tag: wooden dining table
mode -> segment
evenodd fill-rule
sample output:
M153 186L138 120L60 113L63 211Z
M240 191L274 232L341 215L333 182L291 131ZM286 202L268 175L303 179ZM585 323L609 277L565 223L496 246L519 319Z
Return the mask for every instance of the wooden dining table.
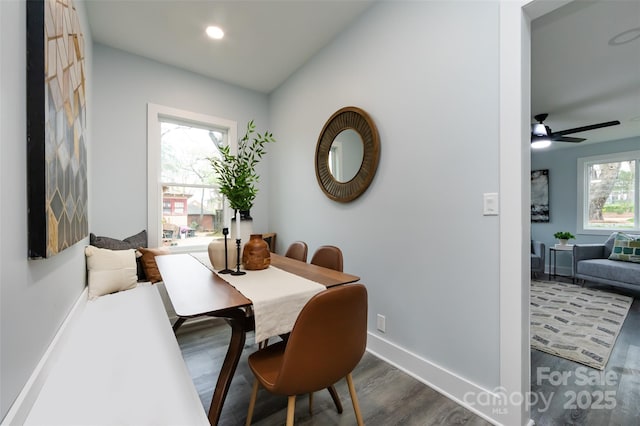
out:
M246 338L246 333L254 329L254 321L251 311L252 302L225 280L224 276L213 272L190 254L157 255L155 259L168 294L178 318L173 327L175 332L186 319L204 316L224 318L230 326L232 331L228 349L217 380L208 414L210 425L217 425L234 374L242 353ZM328 288L334 286L358 282L360 277L292 259L271 252L271 265L287 272L318 283Z

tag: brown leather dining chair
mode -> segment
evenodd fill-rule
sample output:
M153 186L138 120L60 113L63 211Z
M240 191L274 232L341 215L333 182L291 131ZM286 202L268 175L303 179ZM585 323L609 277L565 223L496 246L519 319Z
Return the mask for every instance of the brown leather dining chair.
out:
M307 260L308 247L306 243L302 241L295 241L289 246L285 254L285 258L286 257L298 260L304 262L308 261Z
M343 257L342 252L339 247L328 245L323 245L318 248L314 253L310 262L312 264L325 267L331 269L341 272L343 272Z
M260 385L271 393L288 396L287 418L286 426L293 425L296 395L312 393L329 387L344 377L347 382L358 426L363 422L351 374L363 356L366 347L367 331L367 311L368 307L366 286L359 284L348 284L327 289L313 296L302 309L295 323L287 342L281 341L251 354L248 359L248 363L255 377L246 423L247 426L251 424L258 390Z

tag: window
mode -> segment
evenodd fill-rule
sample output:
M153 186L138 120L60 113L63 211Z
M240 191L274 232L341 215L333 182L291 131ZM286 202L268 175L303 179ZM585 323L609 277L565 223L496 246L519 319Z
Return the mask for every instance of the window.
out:
M578 223L582 225L582 233L608 233L614 231L640 231L639 209L640 203L639 199L640 151L622 153L578 159Z
M149 245L153 247L163 245L168 246L174 251L196 251L205 250L211 239L220 236L227 212L223 197L218 191L214 173L208 158L220 155L218 147L236 140L236 123L225 119L149 104L148 109L148 213Z

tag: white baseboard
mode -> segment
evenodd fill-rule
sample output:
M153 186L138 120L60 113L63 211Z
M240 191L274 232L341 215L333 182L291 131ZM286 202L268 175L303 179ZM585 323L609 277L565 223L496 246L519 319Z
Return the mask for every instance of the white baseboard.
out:
M492 417L491 406L475 406L465 402L465 395L477 395L484 394L497 398L494 391L485 389L451 372L372 333L368 333L367 351L411 376L491 423L495 425L500 425L499 421Z
M67 330L71 328L75 323L75 318L78 318L84 310L88 299L88 286L84 290L80 295L69 313L56 333L50 344L13 404L0 424L0 426L22 425L26 421L27 417L43 386L52 367L55 363L60 352L69 334Z

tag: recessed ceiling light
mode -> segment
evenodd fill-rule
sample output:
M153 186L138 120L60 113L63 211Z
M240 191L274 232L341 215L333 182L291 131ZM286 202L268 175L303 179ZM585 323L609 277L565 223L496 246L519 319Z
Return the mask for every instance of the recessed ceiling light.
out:
M209 37L213 39L221 39L224 37L224 33L222 29L220 27L214 26L209 26L206 28L206 32Z

